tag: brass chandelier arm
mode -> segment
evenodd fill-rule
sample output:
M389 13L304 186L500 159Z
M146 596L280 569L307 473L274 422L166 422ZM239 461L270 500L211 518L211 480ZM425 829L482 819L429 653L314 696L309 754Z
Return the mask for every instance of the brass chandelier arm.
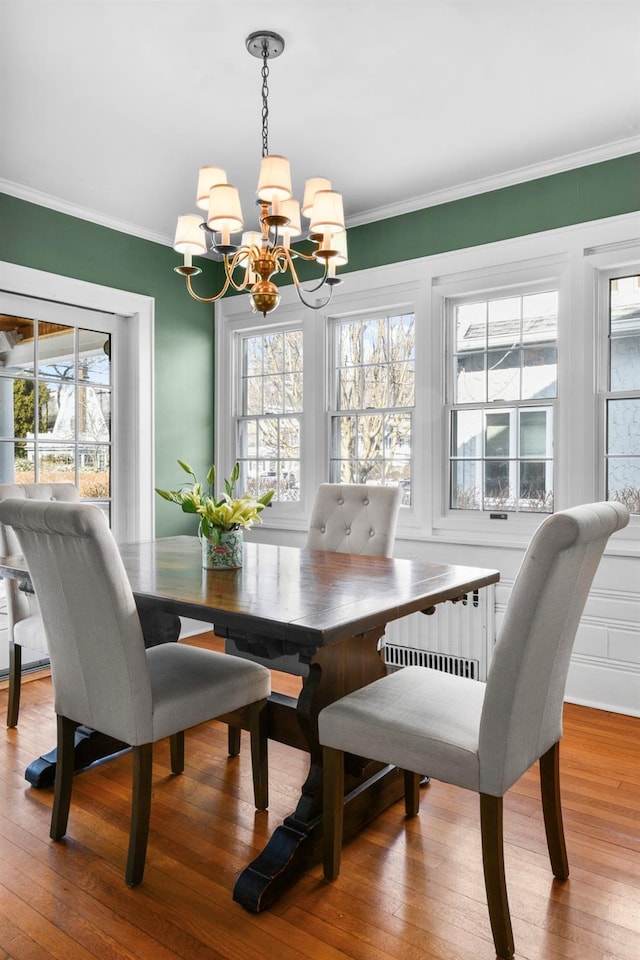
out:
M303 293L314 293L324 284L328 267L325 266L325 271L322 280L317 286L310 290L305 290L302 286L289 251L285 248L280 248L284 254L292 276L298 297L303 304L311 309L321 309L329 304L332 298L333 292L333 286L329 287L329 293L325 300L320 304L315 304L308 301L304 298Z
M212 303L222 298L229 288L229 279L227 276L225 283L219 293L211 297L202 297L196 293L193 289L190 276L186 276L186 280L188 291L193 298L202 303Z

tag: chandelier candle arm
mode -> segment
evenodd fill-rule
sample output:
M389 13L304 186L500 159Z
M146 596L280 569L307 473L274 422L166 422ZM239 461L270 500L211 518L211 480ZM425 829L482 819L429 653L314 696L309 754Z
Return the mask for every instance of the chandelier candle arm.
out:
M206 212L206 221L197 215L179 216L173 249L183 254L184 263L173 269L185 277L189 294L199 302L212 303L222 298L230 288L238 292L249 289L252 308L265 316L279 305L280 293L271 276L289 273L298 297L303 304L313 309L320 309L328 304L337 283L336 268L347 264L346 241L342 196L332 189L331 181L320 176L306 180L302 208L293 195L289 161L283 156L269 153L268 134L269 61L278 58L284 50L284 39L272 31L257 31L246 38L247 51L262 61L262 153L257 190L260 231L245 231L239 246L231 237L243 230L244 223L238 190L228 182L226 171L219 166L207 165L200 167L196 192L196 207ZM199 296L192 288L191 278L202 271L192 263L192 256L207 256L207 245L223 261L225 280L219 292L210 297ZM322 265L322 275L312 289L303 289L294 264L294 257ZM291 248L292 239L302 237L301 214L310 220L308 238L317 248L309 254ZM309 303L303 294L313 293L326 286L328 295L322 303ZM237 280L234 273L241 270L242 274Z

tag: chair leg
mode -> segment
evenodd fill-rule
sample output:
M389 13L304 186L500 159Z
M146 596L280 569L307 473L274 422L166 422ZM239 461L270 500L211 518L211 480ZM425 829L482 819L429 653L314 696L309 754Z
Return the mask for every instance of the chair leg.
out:
M170 749L171 769L173 774L181 774L184 770L184 750L185 738L184 731L180 731L170 737Z
M496 953L503 960L512 960L514 953L514 943L507 894L504 865L503 832L503 798L480 793L480 810L483 862L486 893L490 920Z
M152 743L132 747L133 761L133 784L131 808L131 818L130 835L125 879L127 885L132 887L141 882L144 872L149 826L151 799L152 777Z
M228 756L233 757L238 756L240 752L242 727L229 725L228 728Z
M561 801L559 767L559 742L556 742L539 760L542 803L547 842L550 860L554 876L561 881L569 878L569 867L564 834Z
M420 775L407 770L403 771L404 777L405 803L405 815L409 818L416 816L419 812L420 796L420 783L421 779Z
M267 703L266 699L249 705L248 710L250 737L254 798L256 810L265 810L268 806L268 730Z
M57 715L57 724L56 770L55 774L54 793L50 831L50 837L54 840L59 840L65 835L68 822L75 762L74 753L75 731L79 724L63 716Z
M344 755L342 751L324 746L323 751L323 866L325 879L330 881L336 879L340 871L340 867L343 833L344 805Z
M10 641L9 646L9 678L7 716L7 728L17 727L18 721L21 687L21 666L22 662L20 645Z

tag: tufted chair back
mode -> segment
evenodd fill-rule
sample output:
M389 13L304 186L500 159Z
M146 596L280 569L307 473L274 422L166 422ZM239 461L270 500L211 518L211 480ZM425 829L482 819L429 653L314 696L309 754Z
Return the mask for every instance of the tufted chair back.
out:
M319 486L314 503L307 540L307 548L374 556L391 556L393 548L402 493L399 487L377 486L366 484L323 483Z

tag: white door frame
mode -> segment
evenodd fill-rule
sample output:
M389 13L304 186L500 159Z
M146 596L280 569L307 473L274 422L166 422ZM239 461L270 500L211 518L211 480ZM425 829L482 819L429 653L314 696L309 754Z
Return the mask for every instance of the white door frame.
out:
M0 261L0 291L115 314L126 318L124 343L120 345L119 355L124 366L124 386L119 387L119 402L126 404L132 429L123 456L117 458L124 465L112 480L120 502L124 499L127 509L117 509L114 518L114 535L121 542L153 539L155 532L154 473L155 448L154 415L154 298Z

